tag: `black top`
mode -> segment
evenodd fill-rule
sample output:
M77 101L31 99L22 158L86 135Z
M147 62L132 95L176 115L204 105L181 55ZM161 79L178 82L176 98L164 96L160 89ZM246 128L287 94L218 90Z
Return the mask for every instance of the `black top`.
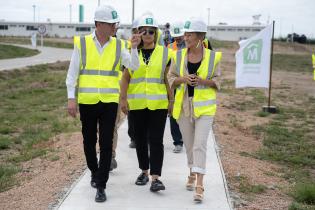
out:
M201 61L197 63L193 63L189 62L188 61L187 66L189 74L196 74L196 73L198 69L201 64ZM193 97L194 95L194 87L189 85L188 86L188 95L189 97Z
M151 55L155 48L151 49L141 49L142 57L143 55L143 60L146 65L148 65L150 58Z

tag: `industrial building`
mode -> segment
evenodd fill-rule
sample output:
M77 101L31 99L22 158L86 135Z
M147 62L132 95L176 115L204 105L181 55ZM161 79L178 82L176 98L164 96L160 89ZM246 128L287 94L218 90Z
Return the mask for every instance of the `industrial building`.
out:
M0 21L0 36L30 36L35 33L39 33L39 28L41 28L41 32L46 36L51 37L72 37L75 35L82 35L87 34L92 32L95 28L94 24L82 23L60 23L44 22L40 23L36 22L18 22ZM266 26L260 25L250 25L246 26L234 25L210 25L208 29L207 37L209 37L213 39L231 41L237 41L248 38L254 35L263 29ZM131 31L131 25L125 24L121 24L119 29L117 33L119 38L126 38L130 37ZM159 27L163 30L164 26Z

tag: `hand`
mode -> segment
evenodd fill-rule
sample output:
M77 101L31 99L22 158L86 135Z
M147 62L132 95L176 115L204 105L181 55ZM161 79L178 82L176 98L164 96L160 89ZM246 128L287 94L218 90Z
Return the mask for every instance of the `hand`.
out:
M120 99L120 101L121 111L126 115L128 115L129 107L127 100L128 99Z
M141 41L141 37L145 32L144 30L143 32L139 34L140 33L134 34L133 33L131 40L132 48L134 49L139 45Z
M68 111L69 115L73 117L74 118L76 117L77 111L77 106L76 99L68 99Z
M185 83L191 86L196 86L195 83L196 85L195 79L196 75L194 74L188 74L190 75L186 75L183 77L184 83Z
M204 80L200 77L199 76L195 76L194 83L195 85L193 86L203 85L204 84Z

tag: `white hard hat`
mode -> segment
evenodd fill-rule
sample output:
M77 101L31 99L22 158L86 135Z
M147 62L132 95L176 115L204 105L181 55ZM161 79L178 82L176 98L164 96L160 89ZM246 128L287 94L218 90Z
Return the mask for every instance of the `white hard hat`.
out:
M191 18L185 22L184 27L184 32L207 32L207 26L205 22L201 19L199 18L193 17Z
M139 19L138 24L138 29L139 27L148 26L158 28L158 24L157 21L152 14L144 14L146 15L142 15Z
M106 5L102 5L98 7L97 6L94 17L94 21L110 23L115 23L120 22L120 19L117 12L112 6Z
M171 38L172 37L179 37L184 35L183 24L182 22L178 22L171 24L170 29Z
M130 28L134 29L138 28L139 20L139 18L135 19L134 20L132 23L132 27Z

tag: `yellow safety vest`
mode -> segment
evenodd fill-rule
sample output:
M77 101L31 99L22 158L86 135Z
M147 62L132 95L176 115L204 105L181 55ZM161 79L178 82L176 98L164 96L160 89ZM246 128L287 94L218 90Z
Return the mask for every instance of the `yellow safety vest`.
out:
M170 53L168 48L158 45L156 45L154 50L151 55L148 65L144 64L142 53L139 53L139 60L140 66L138 70L132 71L129 68L129 72L131 76L128 88L127 95L128 102L130 110L138 110L147 108L151 110L162 109L167 109L168 105L167 89L166 88L164 75L167 64L170 59Z
M206 86L199 86L194 87L194 95L193 100L194 114L197 118L204 115L214 116L216 112L216 89ZM213 76L217 66L220 61L222 56L222 52L215 52L208 49L204 49L205 55L202 61L200 66L197 71L198 76L199 76L203 79L211 80ZM177 89L175 99L173 111L173 116L175 119L179 119L182 107L184 95L186 88L186 84L181 84ZM187 48L177 51L175 58L174 56L174 61L176 65L176 70L180 76L184 76L185 68L185 63L184 59L187 53Z
M313 67L313 71L314 81L315 79L315 54L312 54L312 59Z
M99 53L94 43L92 35L88 35L86 36L74 36L74 42L75 46L80 50L80 72L78 84L78 103L83 104L95 104L100 101L106 103L113 102L118 103L119 99L120 86L119 83L119 76L121 61L121 51L123 50L124 46L120 40L112 37L110 42L101 55Z

